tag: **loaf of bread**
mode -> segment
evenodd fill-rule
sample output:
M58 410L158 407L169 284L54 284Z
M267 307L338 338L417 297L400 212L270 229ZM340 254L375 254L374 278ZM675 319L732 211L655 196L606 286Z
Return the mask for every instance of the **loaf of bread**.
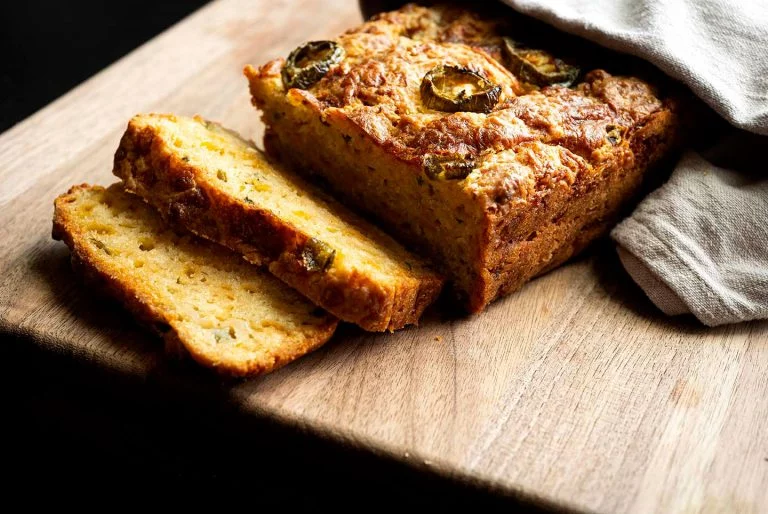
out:
M408 252L392 239L292 173L268 162L262 152L233 132L202 119L168 115L138 115L131 120L115 155L114 174L123 179L126 189L141 196L174 224L180 224L196 234L224 245L240 253L250 262L266 266L276 276L336 316L370 331L394 330L417 322L423 311L439 294L443 279L422 260Z
M337 320L317 307L268 273L251 265L227 249L187 234L177 233L164 224L157 213L136 197L127 193L117 184L107 188L83 185L74 187L55 201L53 237L64 241L70 248L74 267L85 275L89 283L117 298L145 324L161 334L170 351L188 353L194 360L223 374L241 376L266 373L288 363L325 343L334 332Z
M470 311L479 311L494 299L518 289L529 279L567 260L610 227L621 207L634 195L648 169L671 149L678 122L672 102L659 98L653 87L641 80L594 70L584 73L547 52L524 47L498 22L458 8L409 6L383 14L331 41L312 42L296 49L288 58L271 61L259 68L245 67L254 105L264 113L267 152L304 172L322 176L339 194L341 198L375 215L392 233L425 250L441 266Z

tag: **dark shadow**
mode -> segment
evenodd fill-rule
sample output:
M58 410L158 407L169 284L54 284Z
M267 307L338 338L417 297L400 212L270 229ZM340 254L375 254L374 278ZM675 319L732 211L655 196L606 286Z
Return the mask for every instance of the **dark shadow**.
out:
M374 504L385 507L422 506L441 508L452 506L531 512L552 512L547 506L428 473L372 453L322 439L297 429L240 413L234 405L211 394L196 395L165 384L154 383L124 387L107 378L104 371L43 351L23 340L9 339L2 346L3 362L15 362L14 368L2 376L4 391L13 391L5 403L6 441L14 441L4 452L4 466L14 471L6 483L6 499L24 491L26 484L40 484L61 503L76 501L80 505L100 496L129 496L129 501L171 500L180 505L216 499L266 507L289 505L294 508L349 507Z
M30 0L22 2L4 2L0 47L5 50L3 67L0 71L0 133L46 105L204 4L204 0L175 0L160 2L148 0L133 0L128 8L123 3L80 0L73 2L52 2L40 0Z

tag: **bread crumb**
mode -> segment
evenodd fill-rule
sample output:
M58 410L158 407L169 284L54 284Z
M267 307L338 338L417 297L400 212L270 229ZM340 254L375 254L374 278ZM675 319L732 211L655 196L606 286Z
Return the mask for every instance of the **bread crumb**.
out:
M441 342L443 341L443 337L439 335L435 336L434 340L437 342Z
M55 200L53 237L62 238L72 249L73 259L83 263L88 273L109 284L109 291L116 293L133 310L149 314L145 319L146 323L163 335L175 355L189 353L194 360L223 374L242 376L266 373L301 356L329 339L338 322L327 314L317 315L315 305L266 272L258 269L214 243L179 235L164 223L159 215L139 198L124 191L121 185L115 184L108 189L86 185L76 186ZM259 325L252 324L250 320L259 320Z

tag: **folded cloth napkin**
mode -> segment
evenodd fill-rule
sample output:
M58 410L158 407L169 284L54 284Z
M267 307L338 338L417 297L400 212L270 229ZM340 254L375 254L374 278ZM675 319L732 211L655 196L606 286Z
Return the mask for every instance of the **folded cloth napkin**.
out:
M634 212L612 231L623 265L651 300L666 314L692 313L703 323L710 326L768 317L768 164L760 157L768 146L768 134L768 1L734 0L502 0L515 10L607 47L641 57L688 86L702 100L735 128L705 153L686 152L667 183L643 200Z

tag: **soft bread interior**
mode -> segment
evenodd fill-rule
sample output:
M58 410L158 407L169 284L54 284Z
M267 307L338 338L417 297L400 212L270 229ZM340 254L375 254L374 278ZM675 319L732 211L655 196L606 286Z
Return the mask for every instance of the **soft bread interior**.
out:
M107 189L96 187L78 187L56 201L56 223L84 265L109 278L113 287L123 288L126 298L134 298L155 321L167 325L191 355L204 364L235 374L246 374L267 371L298 357L327 340L336 325L334 319L272 276L245 262L238 256L220 246L169 229L155 213L138 198L125 192L116 184Z
M290 172L269 161L253 144L219 125L199 118L149 115L136 117L133 122L151 124L160 133L163 140L172 142L174 152L180 154L203 175L197 178L213 184L224 193L272 212L277 217L327 245L335 251L333 266L361 272L380 282L394 281L407 277L434 276L434 273L387 235L341 206L321 191Z

